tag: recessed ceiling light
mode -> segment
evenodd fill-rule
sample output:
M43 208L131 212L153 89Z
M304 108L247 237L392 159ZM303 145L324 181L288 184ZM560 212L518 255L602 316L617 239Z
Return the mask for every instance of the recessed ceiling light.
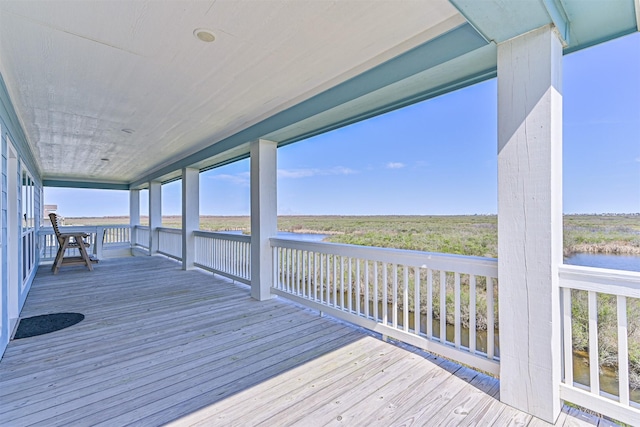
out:
M200 29L195 29L193 33L195 37L204 42L205 42L209 43L214 41L215 40L215 36L212 31L206 29L198 28Z
M120 130L123 132L129 134L131 134L135 132L133 129L125 128Z

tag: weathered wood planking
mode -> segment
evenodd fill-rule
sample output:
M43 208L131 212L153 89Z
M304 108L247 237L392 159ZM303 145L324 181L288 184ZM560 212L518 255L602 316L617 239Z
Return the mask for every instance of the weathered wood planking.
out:
M91 273L82 267L68 268L53 277L46 266L40 269L21 316L25 317L59 311L76 311L85 314L85 321L61 331L11 342L0 364L0 425L161 425L169 423L176 425L390 425L403 423L465 425L541 425L545 424L496 400L499 384L495 379L409 347L384 342L366 332L281 299L259 302L250 298L248 288L199 270L182 271L179 264L161 257L132 257L101 261ZM585 425L579 413L564 413L557 425Z

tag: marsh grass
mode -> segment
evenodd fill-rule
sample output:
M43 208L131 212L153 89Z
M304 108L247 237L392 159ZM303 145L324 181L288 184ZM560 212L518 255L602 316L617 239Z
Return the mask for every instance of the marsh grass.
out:
M458 216L279 216L278 228L282 231L327 234L325 241L350 244L477 256L497 257L497 215L462 215ZM630 254L640 254L640 214L624 215L564 215L564 255L580 252ZM200 226L202 230L216 231L239 230L250 234L250 218L246 216L200 216ZM129 217L103 217L99 218L67 218L65 224L72 225L127 224ZM163 226L177 228L181 226L181 216L163 216ZM148 218L141 217L142 224L148 224Z

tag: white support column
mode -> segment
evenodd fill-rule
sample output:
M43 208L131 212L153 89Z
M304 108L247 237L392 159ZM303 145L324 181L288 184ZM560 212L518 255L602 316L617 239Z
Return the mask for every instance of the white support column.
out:
M149 184L149 254L152 255L158 252L159 234L158 227L161 227L162 223L161 200L161 183L157 181L151 181Z
M136 226L140 225L140 190L132 189L130 192L129 204L130 208L130 239L132 248L136 246L137 238L137 233Z
M199 230L199 170L192 168L183 168L182 171L182 270L194 269L195 249L195 240L194 231Z
M555 422L560 412L559 384L561 376L560 310L558 280L558 266L562 261L562 44L552 26L545 26L498 45L498 253L500 341L500 397L503 402L551 423Z
M271 250L269 239L277 235L277 143L264 140L259 140L251 143L250 150L251 161L250 168L251 192L251 297L261 301L271 297L270 290L273 278L272 274L273 270Z

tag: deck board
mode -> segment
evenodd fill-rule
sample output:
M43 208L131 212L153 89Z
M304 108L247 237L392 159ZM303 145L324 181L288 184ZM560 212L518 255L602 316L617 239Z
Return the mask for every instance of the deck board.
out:
M79 312L86 316L78 325L46 335L11 341L0 363L0 425L15 426L154 425L350 425L546 425L496 400L500 383L495 379L408 346L384 342L374 334L306 309L280 298L262 302L250 299L248 288L202 270L182 271L179 264L165 257L144 257L107 259L94 266L93 273L81 267L66 267L54 276L46 265L40 267L21 316L25 317L56 312ZM579 414L565 411L557 425L585 425Z

